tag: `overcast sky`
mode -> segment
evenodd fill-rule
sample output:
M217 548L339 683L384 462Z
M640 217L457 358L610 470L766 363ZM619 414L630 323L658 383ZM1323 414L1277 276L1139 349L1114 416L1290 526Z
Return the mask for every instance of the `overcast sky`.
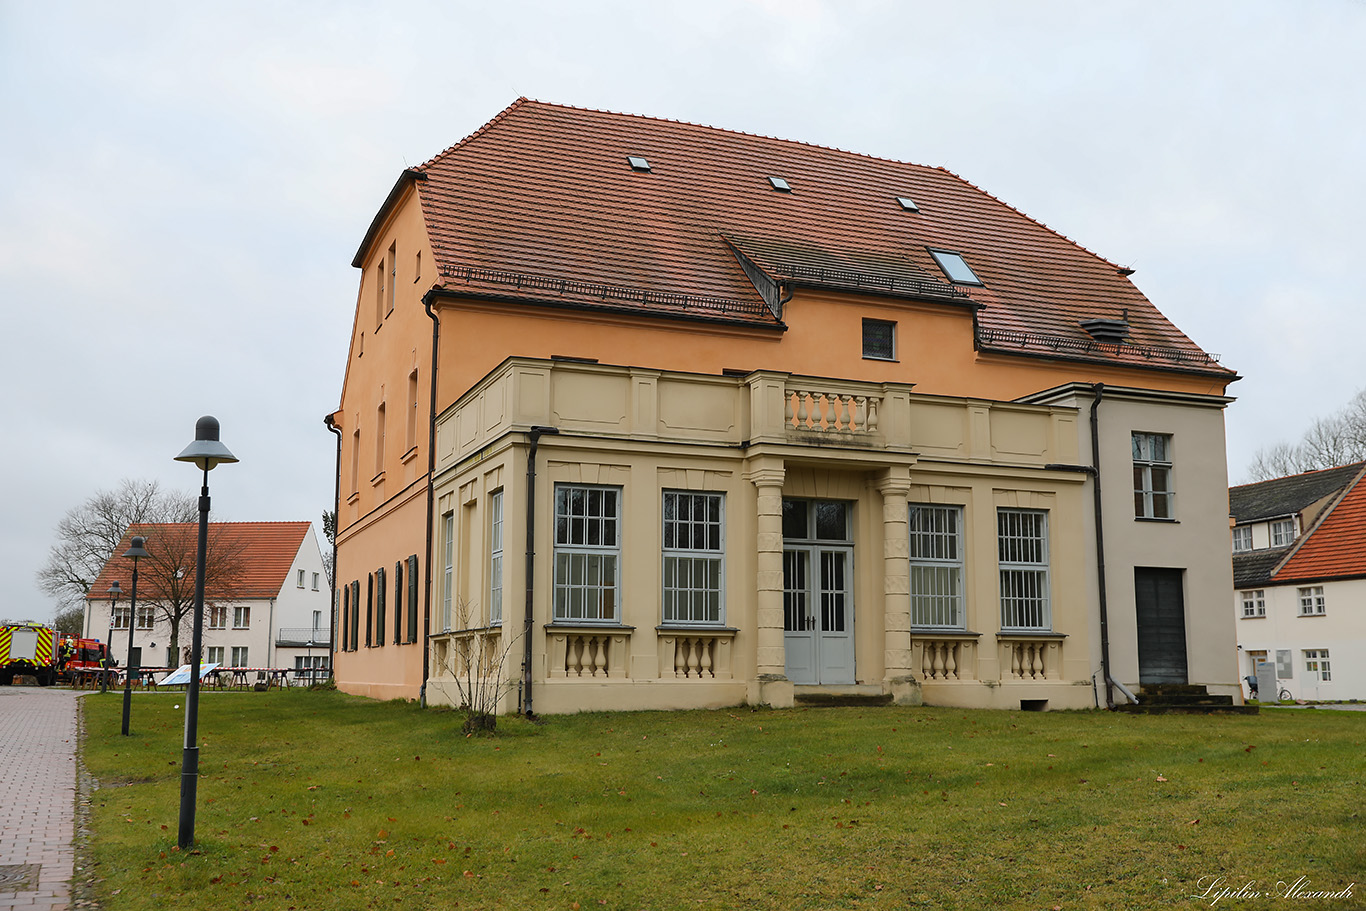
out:
M1137 268L1133 280L1181 329L1243 376L1227 415L1230 478L1240 481L1256 448L1298 435L1366 384L1364 296L1351 278L1366 248L1366 4L1358 0L971 2L864 0L360 3L0 2L0 294L6 318L0 409L0 571L7 584L0 616L50 618L53 605L33 584L63 512L125 478L149 478L194 493L196 470L173 460L204 413L221 419L223 440L242 460L209 476L217 520L315 520L332 503L334 440L320 421L337 406L359 276L349 261L396 177L472 132L518 97L690 121L948 168L1106 258Z

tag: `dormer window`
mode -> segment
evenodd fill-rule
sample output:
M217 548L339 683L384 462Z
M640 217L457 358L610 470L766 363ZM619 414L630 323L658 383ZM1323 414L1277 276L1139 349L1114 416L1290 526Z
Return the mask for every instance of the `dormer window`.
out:
M930 253L946 276L955 284L968 284L982 286L982 282L968 265L962 255L956 252L943 250L929 249Z
M1295 536L1293 519L1276 520L1271 523L1272 546L1284 546L1292 543Z
M789 183L783 178L774 176L770 176L768 179L773 189L782 192L791 192L792 189Z

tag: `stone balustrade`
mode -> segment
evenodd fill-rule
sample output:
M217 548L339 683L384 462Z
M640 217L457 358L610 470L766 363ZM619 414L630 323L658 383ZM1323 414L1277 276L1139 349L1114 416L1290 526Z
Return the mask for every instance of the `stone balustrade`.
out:
M856 394L851 391L789 383L785 388L784 403L785 407L784 422L791 429L810 432L872 435L877 433L882 396L874 394Z
M736 630L675 630L661 629L658 636L660 677L666 679L688 679L701 680L728 679L732 678L731 661L731 646Z
M1002 652L1002 664L1005 679L1016 681L1054 681L1062 679L1062 642L1061 637L1000 634L998 638Z
M622 627L600 628L568 628L553 626L547 629L550 661L549 674L550 678L625 679L631 629Z
M912 669L919 679L926 682L947 682L976 679L976 636L971 633L952 634L926 633L912 632Z

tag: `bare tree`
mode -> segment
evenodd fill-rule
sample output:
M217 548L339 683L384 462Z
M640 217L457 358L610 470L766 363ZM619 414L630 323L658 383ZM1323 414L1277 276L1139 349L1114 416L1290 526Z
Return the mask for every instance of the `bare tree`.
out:
M335 549L336 529L336 510L324 510L322 514L322 525L325 539L328 544L328 549L323 556L324 567L330 591L332 590L335 580L336 553Z
M82 605L91 586L131 525L152 522L192 522L197 520L197 501L191 494L163 490L157 482L125 479L115 490L98 492L80 505L69 510L58 524L56 531L57 542L50 549L47 561L37 573L39 587L63 605Z
M1282 442L1258 449L1249 468L1249 481L1258 481L1343 465L1366 460L1366 390L1361 390L1343 408L1328 416L1317 419L1297 444Z
M56 613L53 624L57 634L61 638L80 638L83 632L84 618L85 613L82 607L77 605L73 605L61 609Z
M198 545L198 523L134 525L128 533L143 535L148 556L139 560L138 610L148 608L155 611L157 625L165 624L168 629L170 654L179 662L181 634L190 631L187 623L193 616ZM244 545L232 534L232 525L210 524L205 565L205 609L209 612L224 610L233 601L244 571ZM131 578L131 565L123 576Z

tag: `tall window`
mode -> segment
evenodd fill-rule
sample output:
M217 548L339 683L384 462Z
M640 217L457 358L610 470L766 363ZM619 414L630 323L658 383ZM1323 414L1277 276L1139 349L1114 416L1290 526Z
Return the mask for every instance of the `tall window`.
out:
M401 644L403 640L403 613L402 608L403 604L404 582L403 576L404 568L404 561L397 561L394 566L393 609L394 624L393 633L393 641L395 645Z
M306 573L302 568L297 571L297 578L296 587L302 589L305 587Z
M128 629L131 621L131 611L129 607L125 605L123 606L116 606L112 609L111 624L111 629Z
M225 629L227 626L227 607L218 605L210 605L207 607L208 617L208 625L210 629Z
M242 646L233 646L231 649L231 667L245 667L249 665L248 656L248 647Z
M374 645L381 646L385 644L386 609L386 575L384 567L379 567L374 574L375 586L375 634Z
M418 638L418 557L414 553L407 558L408 598L407 602L408 610L408 629L407 642L416 642Z
M350 647L351 651L356 651L359 646L359 627L360 593L358 580L354 580L351 584L351 643Z
M452 602L454 579L454 538L455 524L453 512L447 512L444 517L443 526L444 548L444 559L442 605L442 629L447 631L451 630L452 612Z
M1293 519L1276 520L1271 523L1271 528L1272 546L1282 546L1291 544L1295 536Z
M1265 595L1264 590L1249 590L1240 592L1242 607L1242 618L1248 618L1266 617Z
M489 500L490 524L490 553L489 576L490 580L489 605L489 625L502 624L503 568L503 490L498 490L491 494Z
M1135 516L1141 518L1174 519L1172 479L1172 464L1170 458L1170 435L1134 432L1132 436Z
M397 281L397 265L396 242L388 249L387 263L389 272L386 301L386 314L393 311L395 304L395 300Z
M963 629L965 625L963 582L962 507L911 504L909 509L911 622L913 626Z
M222 665L224 657L224 647L208 647L206 650L206 662L213 664Z
M139 605L137 608L137 614L136 619L137 629L144 630L149 630L154 627L155 619L155 607L148 605Z
M405 440L405 452L414 449L417 443L418 411L418 371L415 369L410 372L407 385L408 389Z
M233 629L244 629L249 628L250 622L250 606L237 605L233 609Z
M1329 661L1329 649L1312 649L1303 651L1306 672L1312 677L1316 676L1320 682L1331 682L1331 669Z
M668 491L663 493L663 598L662 619L664 623L691 624L721 624L724 619L724 495L719 493L699 493Z
M313 591L318 591L320 582L320 573L314 572L312 575L312 587L311 585Z
M351 459L351 492L356 494L359 490L359 467L361 455L361 444L360 429L353 431Z
M554 605L554 620L593 622L610 622L618 620L621 490L617 488L559 485L555 492Z
M1234 553L1246 552L1252 550L1252 530L1251 526L1237 526L1232 531L1232 549Z
M351 621L351 610L350 605L351 597L351 588L350 584L344 584L342 588L341 627L340 646L343 652L351 649L350 639Z
M385 315L386 287L387 269L383 257L376 267L376 302L375 317L377 330L382 323Z
M1299 616L1321 616L1326 614L1326 606L1323 586L1298 587Z
M998 553L1003 629L1046 630L1051 628L1048 556L1047 515L1043 510L998 509Z
M375 460L374 472L377 476L384 468L385 441L386 427L386 415L385 404L381 403L377 408L376 417L375 450Z

